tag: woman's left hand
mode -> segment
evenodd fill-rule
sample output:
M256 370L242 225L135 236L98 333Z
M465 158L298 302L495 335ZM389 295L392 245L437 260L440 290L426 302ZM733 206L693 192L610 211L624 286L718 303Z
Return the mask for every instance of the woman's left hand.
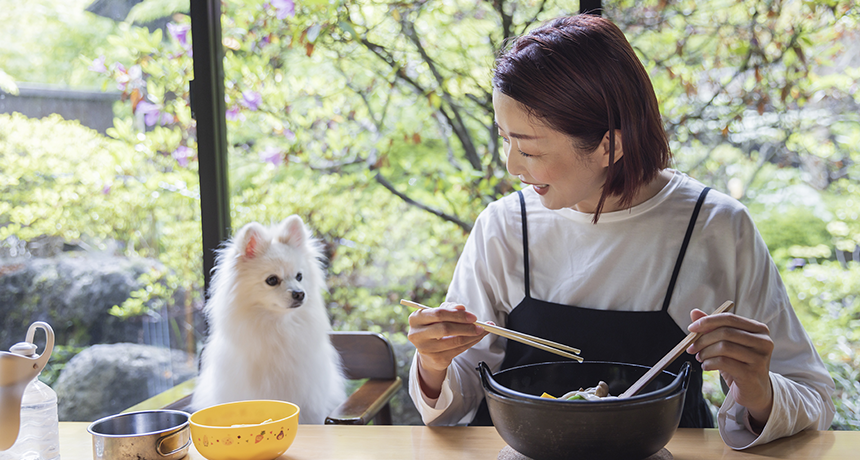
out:
M760 430L768 420L773 404L773 393L769 373L769 367L774 345L767 326L760 322L729 313L723 313L709 316L701 310L695 309L690 314L693 322L688 329L701 334L697 340L687 349L688 353L693 354L700 363L703 370L708 371L718 370L728 385L731 393L736 402L748 410L753 422L753 428Z

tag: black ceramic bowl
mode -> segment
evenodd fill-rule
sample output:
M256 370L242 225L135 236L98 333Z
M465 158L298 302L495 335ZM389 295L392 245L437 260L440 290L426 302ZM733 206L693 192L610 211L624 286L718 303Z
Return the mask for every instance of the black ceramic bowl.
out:
M558 397L571 390L595 386L601 379L609 384L611 396L622 393L647 371L647 367L630 364L607 362L590 362L578 363L573 361L534 364L512 368L493 374L483 361L479 366L483 389L492 421L500 436L515 450L528 457L541 460L574 459L636 460L646 458L662 449L671 438L679 424L690 376L689 364L685 363L678 375L664 371L639 394L630 398L595 401L570 401L539 398L543 391Z

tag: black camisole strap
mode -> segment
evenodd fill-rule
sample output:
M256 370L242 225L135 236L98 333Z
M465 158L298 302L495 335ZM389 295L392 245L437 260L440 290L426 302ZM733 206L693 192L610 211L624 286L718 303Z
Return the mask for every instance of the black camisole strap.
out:
M524 196L521 190L516 191L519 196L521 211L522 228L523 238L524 264L525 297L530 299L529 263L528 239L527 232L527 226L526 211L524 199Z
M677 259L673 271L672 275L662 307L662 311L667 311L670 303L676 282L685 253L692 235L699 212L707 194L711 187L705 187L700 194L689 222L683 242Z

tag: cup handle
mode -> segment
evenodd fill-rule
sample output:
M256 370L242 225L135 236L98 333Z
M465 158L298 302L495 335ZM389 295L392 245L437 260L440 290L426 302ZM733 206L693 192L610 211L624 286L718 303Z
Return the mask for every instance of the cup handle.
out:
M192 441L190 435L184 445L170 452L166 453L162 452L162 444L173 437L181 434L186 432L186 430L180 430L176 432L161 438L157 442L156 446L156 450L158 454L164 457L170 456L186 448L190 445Z
M26 341L30 343L34 343L35 334L36 330L40 328L43 329L46 335L46 341L45 348L42 353L36 360L38 366L40 371L45 367L52 353L54 345L55 337L53 329L47 322L38 321L31 324L28 329L26 336Z

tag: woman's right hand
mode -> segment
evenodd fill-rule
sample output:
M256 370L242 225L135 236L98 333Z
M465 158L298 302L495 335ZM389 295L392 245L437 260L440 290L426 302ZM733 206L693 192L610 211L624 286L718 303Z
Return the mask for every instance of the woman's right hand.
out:
M465 306L445 301L439 308L415 310L409 317L409 326L408 339L416 348L418 355L418 373L422 391L430 399L438 398L448 367L456 356L475 345L489 333L476 323L477 317L466 310Z

